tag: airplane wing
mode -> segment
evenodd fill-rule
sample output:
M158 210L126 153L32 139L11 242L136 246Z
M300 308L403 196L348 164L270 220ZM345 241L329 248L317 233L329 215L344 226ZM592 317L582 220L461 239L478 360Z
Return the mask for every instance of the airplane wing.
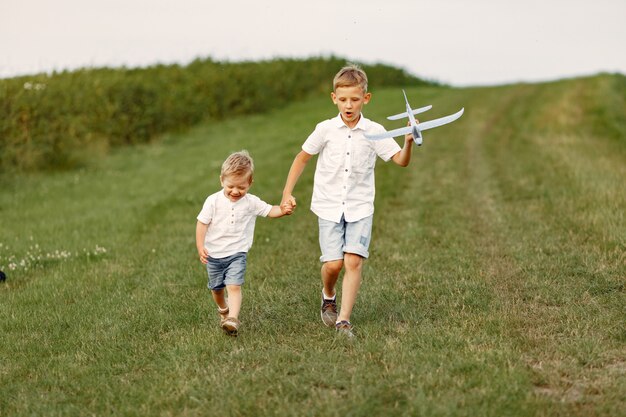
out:
M458 112L451 115L417 124L417 128L421 131L427 130L447 124L452 122L456 120L461 117L464 112L464 107ZM412 133L412 129L411 125L406 127L400 128L372 135L365 134L364 136L368 139L373 140L380 140L386 138L395 137Z
M444 117L424 122L418 123L417 128L421 131L430 129L444 125L454 121L461 117L464 112L464 107L460 111L454 114Z
M398 114L387 117L388 120L397 120L408 117L408 113L407 112L403 112L403 113ZM433 105L429 105L427 106L415 109L412 109L412 114L417 114L422 113L431 109Z
M408 126L406 127L400 128L372 135L365 134L364 136L368 139L373 140L380 140L385 138L389 138L398 136L405 135L412 132L412 126Z

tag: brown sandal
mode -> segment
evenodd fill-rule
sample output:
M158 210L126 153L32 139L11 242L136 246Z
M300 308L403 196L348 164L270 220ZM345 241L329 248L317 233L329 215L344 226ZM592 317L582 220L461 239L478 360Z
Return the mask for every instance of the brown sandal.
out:
M237 336L238 330L240 325L240 321L237 318L233 317L227 317L221 321L221 326L222 328L228 335Z

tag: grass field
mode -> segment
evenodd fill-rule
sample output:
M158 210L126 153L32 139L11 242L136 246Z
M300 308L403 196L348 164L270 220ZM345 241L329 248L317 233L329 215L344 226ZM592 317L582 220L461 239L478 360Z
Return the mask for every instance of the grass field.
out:
M167 136L155 145L120 150L78 171L0 178L0 267L9 277L0 287L0 416L138 416L343 416L626 416L626 78L609 75L551 83L463 89L425 88L406 90L413 105L434 104L424 120L467 108L464 116L452 125L426 132L424 146L415 149L411 166L404 168L378 162L377 195L371 256L364 266L364 281L352 318L358 338L352 342L339 338L318 319L320 285L316 219L309 209L314 160L294 190L300 206L291 218L259 219L249 260L239 338L222 335L194 244L195 218L207 195L217 190L220 163L232 151L247 148L255 159L257 171L252 193L277 204L291 160L316 123L337 113L327 97L312 99L266 115L234 119ZM400 89L375 90L365 115L376 120L403 110Z

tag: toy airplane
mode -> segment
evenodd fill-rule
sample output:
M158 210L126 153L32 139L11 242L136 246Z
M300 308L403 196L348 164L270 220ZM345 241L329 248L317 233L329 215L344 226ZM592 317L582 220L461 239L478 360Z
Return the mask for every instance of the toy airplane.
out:
M420 147L422 143L422 137L421 132L425 130L430 129L444 125L454 121L461 117L464 111L464 107L457 113L444 117L425 122L417 123L414 115L424 112L432 108L432 106L428 106L416 109L411 109L410 105L407 98L404 90L402 90L404 95L406 106L406 112L387 117L390 120L396 120L409 117L410 126L409 126L388 131L378 134L371 135L365 134L366 139L377 140L404 135L411 133L413 135L414 141Z

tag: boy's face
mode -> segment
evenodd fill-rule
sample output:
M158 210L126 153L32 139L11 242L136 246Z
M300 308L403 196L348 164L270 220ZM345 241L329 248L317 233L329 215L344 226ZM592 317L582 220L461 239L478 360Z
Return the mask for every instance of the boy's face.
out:
M371 95L370 93L364 93L362 88L358 86L354 86L350 87L337 87L335 91L331 95L334 104L337 105L344 123L350 128L354 128L358 122L361 114L362 106L370 101Z
M252 177L248 175L234 175L230 174L232 175L221 176L220 179L222 187L223 187L225 196L232 202L236 202L245 196L251 186L252 182Z

